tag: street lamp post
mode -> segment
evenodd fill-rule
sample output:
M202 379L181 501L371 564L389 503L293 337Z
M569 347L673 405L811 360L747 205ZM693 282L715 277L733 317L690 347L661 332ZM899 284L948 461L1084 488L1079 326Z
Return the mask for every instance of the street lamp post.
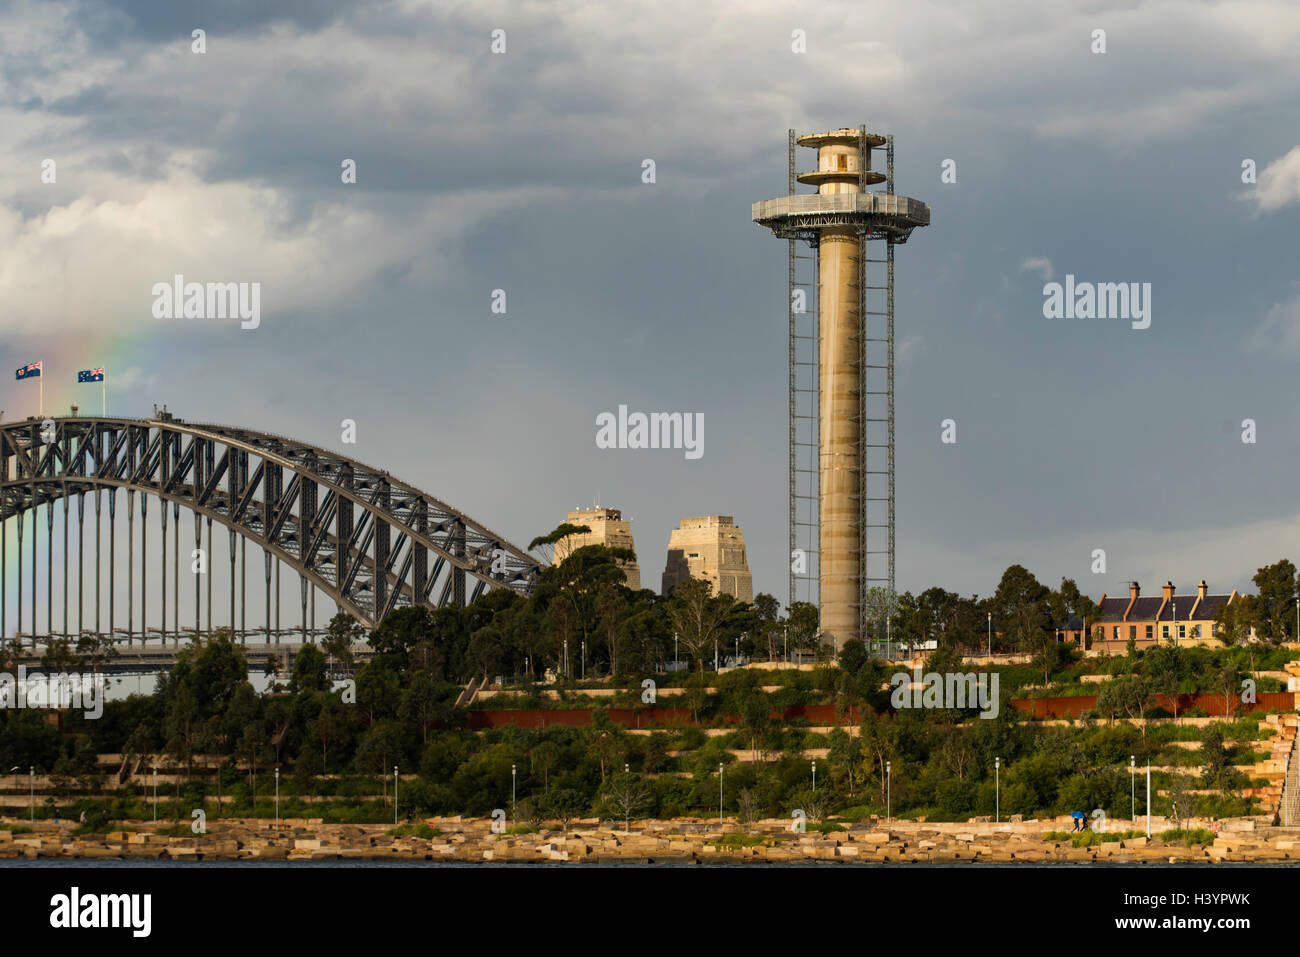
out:
M278 811L279 807L279 782L280 770L278 766L275 769L275 827L278 832L279 826L279 815Z
M29 766L29 785L30 789L29 793L30 815L30 819L34 822L34 766ZM33 626L33 633L36 631Z
M398 767L394 765L394 821L396 827L398 823Z
M586 654L585 639L583 639L581 643L581 652L582 654L580 666L581 677L585 680L585 658Z
M992 634L991 621L991 611L988 614L988 654L991 658L991 638Z
M1135 820L1135 756L1131 755L1130 760L1131 797L1131 820Z
M812 789L814 793L816 789L816 760L814 759L811 764L812 772Z
M152 767L153 787L153 799L152 803L153 807L153 820L155 824L157 820L157 771L156 767Z
M995 757L995 823L1000 823L1000 757Z
M719 761L719 783L720 801L719 805L720 813L719 822L721 832L724 828L723 821L723 763Z
M674 632L674 671L679 670L678 643L678 636L676 632Z
M512 763L511 769L512 779L512 819L517 826L517 817L516 810L517 806L516 795L516 765Z
M886 760L887 784L887 824L892 818L892 761Z
M1147 811L1146 831L1148 840L1151 834L1151 776L1150 761L1148 760L1146 779L1147 786L1146 791Z

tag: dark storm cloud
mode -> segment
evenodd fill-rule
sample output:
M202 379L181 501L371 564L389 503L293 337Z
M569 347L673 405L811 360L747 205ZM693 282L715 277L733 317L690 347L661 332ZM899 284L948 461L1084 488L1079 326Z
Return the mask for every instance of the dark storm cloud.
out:
M325 28L358 5L347 0L199 0L181 3L165 0L82 0L71 15L96 47L111 47L136 41L148 43L175 42L188 46L192 30L203 27L209 35L246 35L284 22L304 32ZM383 8L387 3L377 0L368 6Z
M168 401L194 418L253 423L337 448L340 419L358 420L361 459L381 464L520 542L551 529L569 508L597 496L633 516L644 581L657 581L669 530L683 514L730 513L744 529L757 588L785 594L785 247L749 222L749 203L784 192L786 126L813 129L863 122L896 135L900 191L931 203L935 221L898 251L898 509L900 585L988 592L1004 565L1021 561L1052 583L1068 573L1094 596L1106 586L1087 571L1092 547L1108 548L1111 579L1169 577L1180 560L1219 587L1245 584L1253 568L1280 556L1200 545L1295 513L1288 476L1300 432L1289 413L1293 364L1266 349L1244 362L1240 343L1258 319L1293 296L1294 208L1252 219L1239 199L1241 157L1267 161L1291 149L1300 122L1287 71L1256 35L1233 36L1214 9L1194 7L1179 29L1158 29L1140 9L1106 12L1112 50L1103 59L1086 53L1092 6L1046 18L1031 5L993 4L968 17L920 4L894 8L879 29L841 24L837 10L778 9L732 23L647 9L627 18L597 7L495 11L332 4L81 4L68 21L87 34L96 69L69 62L50 87L43 57L28 57L14 101L59 122L30 136L33 157L58 150L91 173L164 181L181 154L205 188L270 186L275 211L228 239L230 245L321 234L337 242L296 272L267 257L267 320L255 336L159 326L142 355L157 379L132 402ZM1148 280L1156 287L1153 328L1042 318L1042 275L1020 265L1034 257L1086 280ZM705 458L596 449L593 417L618 405L706 414ZM329 303L287 309L287 287L326 282L354 256L377 252L373 265ZM209 54L165 59L197 25L208 31ZM784 52L791 26L808 25L813 53L801 61ZM1258 418L1265 441L1248 449L1237 437L1242 417ZM43 211L30 191L7 202L27 219ZM507 29L509 55L489 53L489 32ZM340 160L358 161L357 186L339 184ZM835 58L836 44L855 38L878 46ZM494 288L510 295L506 317L487 311ZM939 443L940 422L957 419L958 445ZM943 159L957 160L958 183L938 181ZM658 183L640 183L642 159L656 160ZM201 219L178 226L184 239L210 226Z

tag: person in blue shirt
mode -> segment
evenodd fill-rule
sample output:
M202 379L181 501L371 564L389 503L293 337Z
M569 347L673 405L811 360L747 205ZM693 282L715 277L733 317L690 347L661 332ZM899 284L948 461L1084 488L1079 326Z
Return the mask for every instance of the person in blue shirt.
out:
M1084 812L1080 811L1074 811L1071 816L1074 820L1074 826L1073 831L1083 831L1087 829L1087 818Z

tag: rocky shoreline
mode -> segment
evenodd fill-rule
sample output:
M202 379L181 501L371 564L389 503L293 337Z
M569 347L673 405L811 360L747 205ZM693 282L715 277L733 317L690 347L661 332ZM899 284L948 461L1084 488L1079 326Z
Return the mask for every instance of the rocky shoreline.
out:
M175 861L317 861L592 862L709 864L719 862L787 863L807 861L894 863L1126 863L1300 862L1300 829L1273 828L1256 818L1190 822L1190 827L1216 831L1208 844L1164 843L1158 835L1174 826L1168 820L1152 818L1152 837L1122 838L1120 832L1145 829L1145 822L1110 822L1115 839L1076 849L1069 840L1045 840L1045 834L1070 830L1069 819L995 824L984 822L958 823L872 822L829 833L792 833L789 820L764 820L745 827L689 819L634 821L629 830L596 821L575 822L566 833L557 828L530 833L493 833L491 819L428 818L400 830L423 834L393 833L392 825L325 824L315 820L283 820L278 831L272 822L242 819L209 821L206 833L175 835L175 824L134 821L108 833L74 837L75 823L9 821L18 832L0 829L0 859L109 859Z

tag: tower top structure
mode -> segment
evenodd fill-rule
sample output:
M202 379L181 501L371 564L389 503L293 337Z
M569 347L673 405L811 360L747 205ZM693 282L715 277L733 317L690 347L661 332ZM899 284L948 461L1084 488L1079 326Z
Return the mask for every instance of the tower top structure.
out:
M927 204L894 193L893 136L871 133L863 126L797 136L788 131L788 195L752 204L752 220L789 242L789 462L790 604L802 599L818 604L822 636L837 648L846 640L866 638L870 589L885 589L891 609L895 592L894 451L894 246L906 242L913 230L931 223ZM796 171L796 145L817 150L815 169ZM886 171L873 170L873 150L886 150ZM883 240L885 256L869 257L868 243ZM797 183L815 187L815 193L798 193ZM812 249L807 255L797 252L801 240ZM884 191L868 190L883 183Z

